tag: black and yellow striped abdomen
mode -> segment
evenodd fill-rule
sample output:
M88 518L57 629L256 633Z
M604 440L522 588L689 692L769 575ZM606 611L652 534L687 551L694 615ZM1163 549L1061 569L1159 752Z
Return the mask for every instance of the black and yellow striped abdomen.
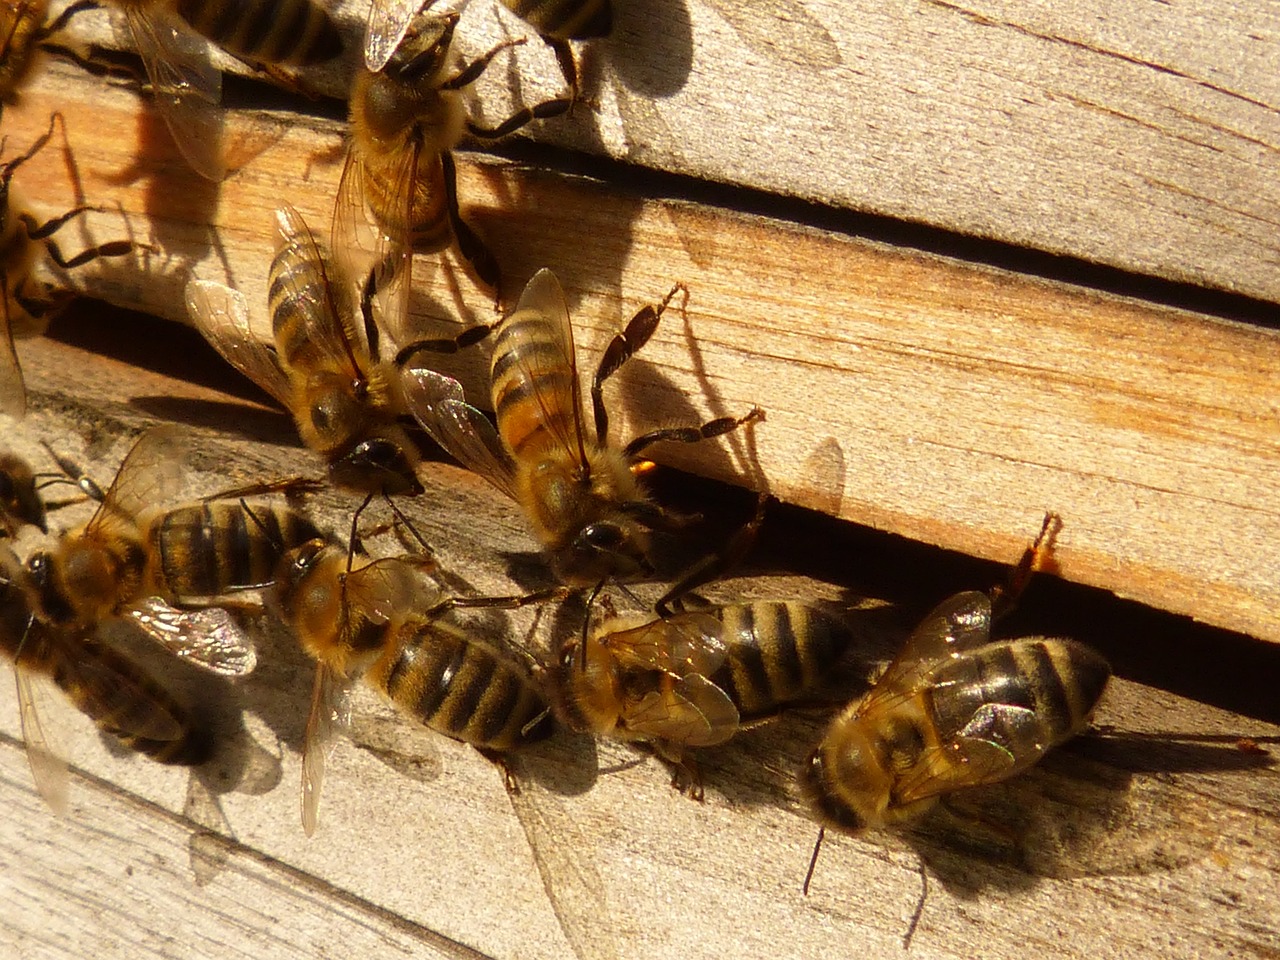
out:
M517 309L502 321L495 334L491 368L491 395L500 436L517 460L529 461L557 450L557 432L571 438L576 436L579 412L575 404L574 383L576 372L565 360L554 321L539 309Z
M483 642L468 638L457 629L439 622L411 621L400 632L400 643L365 673L366 680L411 716L437 732L487 751L508 752L546 737L552 729L546 697L522 665Z
M298 512L279 504L244 505L234 501L189 504L163 513L152 520L147 531L147 542L152 561L151 582L159 594L171 601L218 597L239 589L259 587L273 581L282 554L321 535L312 522Z
M342 40L333 21L325 10L308 0L176 0L176 12L196 31L234 55L250 61L284 65L308 65L334 58L342 52Z
M268 306L272 321L274 342L280 364L291 378L305 376L317 368L332 366L331 345L350 314L348 299L344 296L345 286L336 282L335 268L327 251L318 245L307 242L308 236L283 242L273 258L269 270Z
M561 39L584 39L606 36L612 29L612 13L611 0L501 0L507 8L534 27L541 35Z
M775 714L782 706L800 701L813 694L824 676L845 653L851 638L849 630L844 624L815 607L799 602L781 601L758 601L725 605L713 611L724 627L722 637L727 649L726 659L709 679L723 690L736 705L743 720L747 721Z

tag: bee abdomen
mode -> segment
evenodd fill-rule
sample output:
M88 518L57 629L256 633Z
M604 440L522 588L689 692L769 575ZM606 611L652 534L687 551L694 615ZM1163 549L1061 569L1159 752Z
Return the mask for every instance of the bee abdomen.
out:
M610 0L502 0L508 9L532 25L541 35L563 39L583 39L606 36L612 29L612 12Z
M557 422L565 436L573 436L577 428L577 411L573 408L574 370L565 360L560 348L546 330L547 321L534 312L518 311L503 322L496 334L491 372L492 396L496 417L502 437L517 457L548 442L550 425Z
M342 51L342 40L328 13L308 0L178 0L176 10L195 30L233 54L249 60L275 64L298 65L317 63L337 56Z
M725 662L709 679L723 689L734 702L744 721L776 713L784 705L802 700L814 692L822 678L844 654L851 636L845 625L815 608L799 602L761 601L727 605L719 611L729 652Z
M487 750L508 751L546 736L550 731L547 703L530 678L487 645L470 639L437 623L421 623L407 628L414 631L392 659L371 669L369 679L402 708L429 727L448 736Z
M288 370L306 366L308 358L316 356L318 348L312 341L312 330L329 326L325 318L316 317L317 312L326 311L333 302L328 281L329 266L327 259L315 260L299 256L292 246L286 245L273 258L269 272L268 305L273 327L273 336L281 364Z

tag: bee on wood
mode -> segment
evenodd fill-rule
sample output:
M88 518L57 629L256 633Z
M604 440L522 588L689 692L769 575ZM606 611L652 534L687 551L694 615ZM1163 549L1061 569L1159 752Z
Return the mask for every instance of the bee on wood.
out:
M302 781L302 819L307 836L315 830L324 763L336 719L341 722L347 712L341 704L348 682L359 676L411 718L444 735L469 744L501 766L501 756L550 735L552 723L547 699L528 666L511 653L474 637L439 618L449 606L516 606L535 598L490 598L425 605L418 599L423 587L416 566L401 558L386 558L352 569L348 552L318 539L293 550L282 561L273 596L283 621L295 632L301 645L318 663L305 738Z
M69 631L90 630L111 618L124 617L169 649L218 672L235 675L249 672L257 659L253 647L224 606L244 605L251 591L262 591L270 582L283 551L319 535L312 522L289 508L224 502L167 507L162 505L178 482L180 432L170 428L154 428L136 442L92 518L80 529L63 535L52 551L37 551L27 561L38 617L53 628ZM191 605L196 609L182 609L172 604Z
M817 607L790 601L756 601L712 606L656 619L643 616L608 617L591 630L584 646L575 638L563 647L556 685L559 712L571 728L627 740L646 741L676 769L676 786L682 771L688 774L695 797L702 795L687 749L722 743L744 728L775 716L785 707L812 699L823 678L841 658L852 637L846 625Z
M29 524L47 533L47 526L44 504L36 488L36 477L28 463L12 453L0 452L0 537L14 538L22 527Z
M191 281L186 288L187 307L198 329L226 360L265 390L292 414L303 442L327 461L330 480L337 486L365 493L419 494L423 491L416 475L419 454L396 416L405 409L397 366L377 358L377 332L367 299L357 306L353 290L296 210L287 206L276 213L281 240L269 274L269 307L272 319L274 347L257 340L251 330L247 305L241 293L211 281Z
M575 99L579 88L577 63L568 41L605 37L612 31L613 15L611 0L501 0L504 6L535 29L539 35L553 50L565 79L573 91ZM376 72L383 69L401 42L418 12L431 4L422 5L421 0L373 0L365 40L365 65L369 71Z
M53 238L56 232L74 218L97 207L82 204L43 223L24 208L11 183L16 171L40 152L52 137L55 124L62 121L61 114L51 115L49 129L35 141L27 151L0 166L0 295L0 390L0 412L21 417L25 412L26 400L24 383L13 339L41 335L50 321L69 302L71 295L35 279L33 271L38 256L44 253L62 269L73 269L102 257L124 256L133 252L135 246L129 241L113 241L83 251L69 258L65 258Z
M451 151L466 134L487 140L504 137L532 121L566 113L573 101L553 99L522 110L493 128L483 128L468 118L461 90L476 81L499 51L513 44L503 43L470 64L451 69L449 53L458 15L434 16L425 11L415 16L405 36L378 71L358 71L350 97L350 146L336 201L332 240L335 253L364 259L348 272L359 278L372 269L385 322L395 337L398 323L407 316L413 254L438 252L456 241L459 252L483 283L497 292L501 278L497 261L462 217L458 205L455 167Z
M0 544L0 651L14 663L22 731L37 790L58 814L66 811L66 764L51 743L37 705L36 684L46 680L58 686L83 714L131 748L165 764L199 765L209 759L213 751L212 734L156 680L138 664L81 629L62 629L42 622L34 615L33 586L13 551Z
M1094 651L1075 641L1040 637L991 641L992 601L988 594L970 591L951 596L930 613L911 634L902 651L866 695L837 715L802 770L802 786L821 820L851 833L880 828L919 816L950 792L1001 781L1035 764L1048 750L1078 734L1088 724L1110 677L1110 666Z
M157 106L184 157L198 174L218 182L229 172L221 148L221 71L214 66L202 37L287 86L297 85L275 67L312 65L340 55L343 41L328 12L309 0L251 0L247 3L230 0L111 0L125 15L135 48L143 62Z
M0 105L15 103L22 87L39 61L40 48L49 38L62 31L73 17L84 10L97 8L96 0L80 0L65 7L55 19L47 22L49 4L47 0L6 0L0 6Z
M407 369L404 383L410 411L444 449L518 502L548 554L560 582L575 587L601 587L606 581L636 579L653 573L648 556L651 530L678 528L686 519L671 516L650 500L636 473L649 465L640 455L660 440L690 443L716 437L764 417L757 407L740 418L720 418L696 427L656 429L618 447L608 440L608 417L602 394L603 382L650 339L666 306L681 287L677 286L658 307L645 306L609 344L596 370L591 393L595 435L587 433L567 306L561 285L550 271L543 269L529 281L514 312L497 325L491 368L491 395L498 429L478 410L465 402L458 381L426 369Z

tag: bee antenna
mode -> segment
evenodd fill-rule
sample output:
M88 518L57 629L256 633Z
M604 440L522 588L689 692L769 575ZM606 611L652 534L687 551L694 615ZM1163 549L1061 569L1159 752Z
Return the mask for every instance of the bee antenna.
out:
M927 898L928 892L928 875L926 866L922 858L920 865L920 875L922 883L921 895L916 908L903 938L902 944L904 951L909 950L911 942L921 919Z
M802 887L803 896L808 896L811 882L815 869L818 857L825 835L825 824L820 827L806 875Z

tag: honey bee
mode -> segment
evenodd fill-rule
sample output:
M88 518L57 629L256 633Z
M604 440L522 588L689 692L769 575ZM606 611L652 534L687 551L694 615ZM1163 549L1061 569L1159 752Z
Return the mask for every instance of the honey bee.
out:
M241 293L211 281L190 281L186 291L188 309L198 329L224 358L274 397L293 415L303 442L326 459L331 480L336 486L366 492L421 494L422 488L416 476L418 452L396 418L404 406L395 365L374 359L356 324L357 309L350 286L341 280L327 251L322 248L296 210L287 206L276 213L282 242L271 265L269 304L273 325L274 349L253 337L247 305Z
M810 755L802 773L802 786L822 821L852 833L879 828L920 816L949 792L1004 780L1036 763L1049 749L1076 735L1087 725L1111 675L1109 665L1090 648L1070 640L1037 637L991 641L992 601L984 592L962 592L944 601L921 622L891 665L862 699L850 705L831 722L819 747Z
M207 761L213 752L212 734L137 663L80 630L63 630L41 622L33 613L32 587L14 552L0 545L0 649L14 664L23 736L37 789L58 814L66 811L66 766L46 733L37 704L36 682L51 681L88 717L127 746L163 763L197 765Z
M305 738L302 781L302 819L307 836L315 830L325 756L337 721L346 714L340 703L348 681L359 676L406 714L436 732L471 745L492 760L548 736L553 726L547 699L531 670L514 656L439 619L450 600L428 607L417 599L422 589L416 566L401 558L385 558L351 570L349 553L320 539L292 550L282 561L273 596L282 619L296 634L303 648L318 662ZM484 598L459 605L516 606L531 598Z
M852 637L846 625L817 607L790 601L757 601L712 606L656 619L640 616L610 616L591 630L584 646L575 638L564 646L556 682L557 708L569 727L617 738L649 742L660 756L675 766L677 779L682 771L689 774L694 795L702 793L686 749L720 744L744 728L777 715L783 708L812 698L822 678L844 654Z
M635 579L653 573L648 556L651 530L677 528L684 519L671 516L650 500L636 473L649 464L639 458L645 449L660 441L695 442L712 438L764 417L758 407L739 418L720 418L696 427L658 429L641 435L620 448L607 439L608 419L602 396L603 382L648 341L669 301L682 287L677 286L658 307L645 306L607 347L596 370L591 393L596 435L587 436L567 306L558 279L544 268L529 281L514 312L498 323L491 367L491 395L498 425L497 430L479 410L465 402L459 382L427 369L408 369L403 380L410 410L439 445L521 504L537 538L544 544L560 582L577 587L599 587L611 579Z
M6 0L0 7L0 105L15 103L20 90L38 61L41 44L64 29L69 21L78 13L97 6L95 0L80 0L67 6L54 20L46 23L49 5L48 0Z
M336 201L333 228L333 249L340 254L363 255L367 263L352 264L349 274L362 278L371 266L386 325L398 336L397 324L407 315L413 253L436 253L456 241L459 252L485 286L498 291L501 278L497 261L462 217L458 206L455 167L451 151L466 134L485 139L502 138L532 121L566 113L573 101L566 99L550 100L520 111L494 128L484 128L468 119L460 91L479 77L495 55L512 43L501 44L471 63L451 71L449 53L458 15L436 16L424 10L413 18L405 36L377 72L358 71L350 97L350 146Z
M25 210L15 195L11 182L17 170L41 151L52 137L55 124L62 121L61 114L51 115L49 129L35 141L27 151L0 166L0 325L0 412L22 417L26 406L25 389L20 366L14 346L14 338L42 335L50 320L69 302L70 294L54 289L35 279L32 272L37 256L43 251L62 269L73 269L101 257L123 256L133 252L135 246L129 241L113 241L86 250L69 258L64 257L52 236L72 219L96 207L81 205L42 223Z
M29 524L37 527L43 532L47 532L44 504L37 491L35 475L25 460L10 453L0 451L0 537L15 537L23 526Z
M274 67L308 65L334 58L342 52L342 40L329 13L309 0L258 0L239 4L231 0L112 0L124 13L137 52L142 59L158 108L183 155L197 173L216 182L228 175L226 160L221 151L221 72L211 62L206 44L197 38L195 33L218 45L225 51L287 84L291 82Z
M36 551L27 562L40 619L54 628L71 631L91 629L112 618L124 617L173 651L218 672L237 675L251 671L257 658L247 638L223 606L241 605L248 592L266 587L284 550L319 535L312 522L288 508L221 502L172 507L161 506L178 479L180 432L166 427L145 432L129 453L93 517L81 528L62 537L53 551ZM197 609L181 609L171 604L199 605Z

